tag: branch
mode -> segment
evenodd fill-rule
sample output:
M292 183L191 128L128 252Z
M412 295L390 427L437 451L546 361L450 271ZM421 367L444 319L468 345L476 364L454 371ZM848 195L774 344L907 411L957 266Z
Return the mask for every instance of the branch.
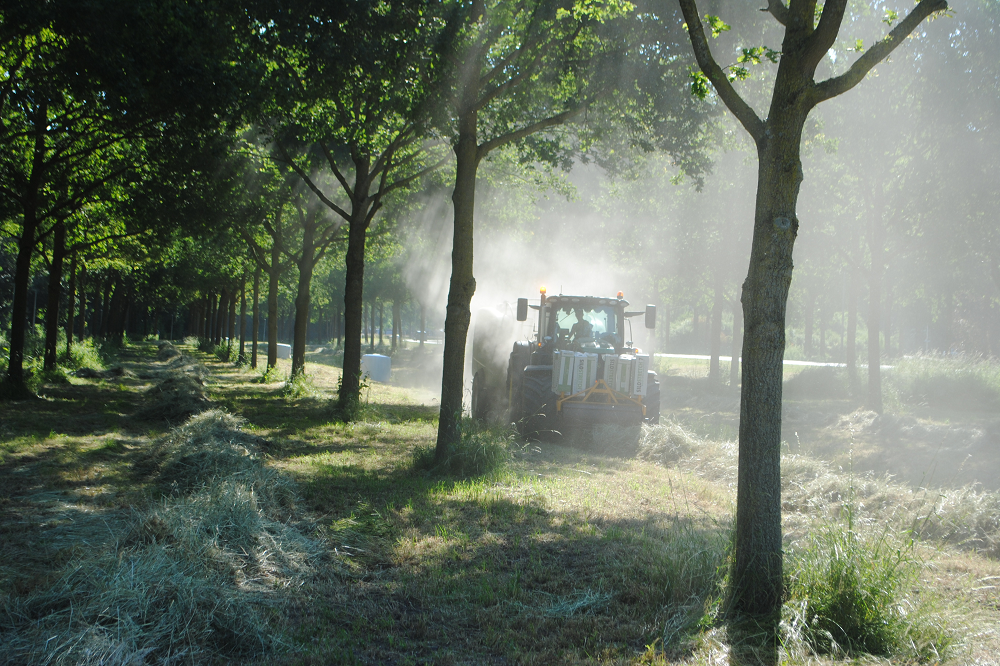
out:
M923 20L933 13L949 9L946 0L921 0L901 22L885 37L869 49L851 65L848 71L839 76L828 79L814 86L812 95L814 105L846 92L861 82L872 68L886 58L894 50L903 43L904 39L912 33Z
M586 105L582 104L577 107L549 117L517 130L490 140L480 145L477 150L477 162L485 157L490 151L506 144L519 140L549 127L559 125L567 122L584 111Z
M441 160L402 179L393 182L383 189L381 189L379 194L383 196L395 190L405 186L411 182L441 167L450 159L450 155L446 155Z
M325 156L331 169L345 191L353 201L354 196L354 190L351 188L346 179L336 165L336 160L326 144L321 141L320 140L319 145Z
M711 53L697 7L694 0L678 0L688 27L689 35L698 64L715 88L718 95L758 145L764 138L764 124L749 105L736 92L725 73L717 63Z
M819 63L836 41L846 8L847 0L827 0L824 6L821 18L815 31L809 38L803 62L803 69L811 78Z
M781 0L768 0L768 6L760 9L761 12L770 13L781 25L786 26L788 18L788 9Z
M350 220L350 215L331 200L319 189L311 179L288 154L281 142L277 142L278 147L282 154L282 158L296 173L319 199L332 210L345 219Z

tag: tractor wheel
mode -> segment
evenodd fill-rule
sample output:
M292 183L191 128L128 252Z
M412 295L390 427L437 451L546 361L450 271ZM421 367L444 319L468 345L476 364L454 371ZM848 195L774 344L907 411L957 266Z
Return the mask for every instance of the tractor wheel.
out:
M659 423L660 409L660 385L655 372L650 371L648 374L647 393L643 401L646 407L644 422L651 424L655 424Z
M518 422L518 427L521 435L527 438L538 438L541 433L546 433L555 429L552 420L554 413L553 395L551 391L551 366L533 366L545 369L539 370L526 369L522 374L521 407L521 417Z

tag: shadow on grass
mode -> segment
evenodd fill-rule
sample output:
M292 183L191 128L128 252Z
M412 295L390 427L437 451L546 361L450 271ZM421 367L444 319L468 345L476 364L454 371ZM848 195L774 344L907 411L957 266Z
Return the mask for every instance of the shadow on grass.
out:
M381 663L406 659L487 663L496 658L548 663L569 658L632 658L671 629L668 650L677 657L691 654L691 639L717 591L729 536L728 525L658 513L640 519L593 517L579 511L555 511L530 481L517 482L525 492L510 496L510 475L461 479L421 474L405 463L395 468L370 469L357 464L337 464L324 457L299 477L302 495L312 510L323 515L325 535L336 557L353 573L353 580L314 591L312 606L303 609L297 637L310 657L325 660L342 653Z

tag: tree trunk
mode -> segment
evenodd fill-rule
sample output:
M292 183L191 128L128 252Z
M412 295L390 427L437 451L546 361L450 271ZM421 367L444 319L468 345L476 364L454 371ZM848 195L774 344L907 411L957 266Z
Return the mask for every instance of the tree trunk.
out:
M868 408L881 414L883 409L881 391L881 374L880 370L881 356L880 323L881 285L884 262L883 256L884 230L880 215L874 213L870 220L868 232L871 263L869 274L869 291L867 324L868 338L868 395L867 404Z
M710 385L716 386L721 384L721 375L719 358L721 353L722 313L724 301L723 286L720 270L715 278L714 297L712 312L710 350L710 364L709 381Z
M692 339L695 353L701 351L701 337L699 323L700 318L697 301L692 306Z
M459 426L463 405L466 344L471 317L471 301L476 289L476 282L473 272L474 209L476 178L480 159L477 140L477 113L470 105L459 114L459 136L454 149L456 156L456 176L453 194L454 222L452 269L446 314L443 359L441 403L435 460L442 463L447 457L449 450L460 438Z
M420 309L420 332L419 336L420 348L423 349L426 337L426 327L425 306L421 302Z
M380 348L384 346L383 338L384 326L384 303L381 301L379 301L379 327L378 331L379 335L379 346Z
M260 281L261 277L261 268L258 266L255 271L253 289L253 311L252 332L251 355L251 369L257 369L257 360L260 318L259 307Z
M228 360L232 360L232 350L236 333L236 294L234 290L229 297L228 320L228 328L227 335L228 339L227 348L227 356Z
M825 313L822 303L819 308L818 316L819 332L819 361L826 361L826 340L825 342L826 324Z
M670 304L668 303L663 306L663 337L664 351L667 351L670 341L671 327Z
M884 357L888 359L892 356L891 338L892 336L892 289L890 281L886 278L886 283L884 287L885 297L884 327Z
M857 354L856 340L857 328L858 273L855 269L850 272L848 291L848 303L845 362L847 367L849 385L852 395L856 395L858 391Z
M792 252L798 226L795 209L803 173L799 153L801 130L808 111L799 109L778 111L772 106L773 116L768 119L769 133L758 144L758 184L750 265L742 296L745 330L743 346L736 537L730 609L738 614L772 617L780 609L782 597L781 481L780 474L782 380L787 299L792 275Z
M72 349L73 338L75 334L76 315L77 263L77 253L73 252L71 256L67 298L67 310L65 331L66 339L66 358L70 357Z
M63 262L66 252L65 240L66 235L64 222L60 221L55 226L53 232L53 254L49 272L49 282L47 298L47 308L45 322L45 338L43 368L50 371L56 367L61 291L61 284L63 268Z
M815 309L815 304L816 294L812 288L807 290L804 306L804 334L803 353L806 360L811 360L813 356L812 344L813 336L813 317Z
M401 317L401 305L398 299L394 299L392 307L392 337L391 350L394 354L400 339L401 331L400 321Z
M46 151L44 127L48 124L47 107L43 102L35 111L34 118L35 131L33 137L32 168L25 191L26 195L22 203L23 214L21 235L18 242L18 252L15 264L15 273L11 320L11 333L6 381L8 389L4 391L5 396L13 398L29 397L24 381L23 366L27 312L27 298L30 279L31 259L35 244L39 221L37 217L39 203L38 199L43 177L43 165Z
M113 333L112 325L113 313L113 301L120 287L116 279L109 277L106 282L102 307L101 330L101 338L108 339Z
M276 367L277 358L278 330L278 263L280 256L277 251L272 250L272 262L270 267L269 276L267 328L267 342L268 346L267 361L267 369Z
M364 322L364 258L367 228L366 218L358 206L354 207L348 231L348 245L345 262L343 370L338 400L339 407L348 415L360 399L360 391L362 330ZM367 178L367 165L364 165L365 183Z
M739 385L740 375L740 357L742 353L743 339L743 316L742 309L738 300L733 302L732 306L733 314L733 334L731 354L730 375L730 387L734 389Z
M80 323L78 340L81 344L85 340L87 324L87 292L88 280L86 262L84 261L81 266L79 280L79 291L80 295L79 314Z
M247 310L246 287L246 276L245 273L241 279L240 298L239 331L239 351L238 360L241 365L246 363L245 347L246 337L246 322Z
M369 343L369 353L375 353L375 319L374 321L375 307L374 302L370 302L368 307L369 323L369 335L368 339Z
M303 227L303 237L301 251L298 264L299 277L295 302L295 312L291 374L293 378L304 371L304 360L307 332L309 321L310 295L310 287L314 264L315 248L315 212L308 212Z

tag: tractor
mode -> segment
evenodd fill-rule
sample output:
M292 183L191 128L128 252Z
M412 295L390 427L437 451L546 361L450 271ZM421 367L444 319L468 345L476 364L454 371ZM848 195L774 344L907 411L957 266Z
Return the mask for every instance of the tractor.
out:
M515 317L478 314L473 341L473 359L472 414L479 419L504 416L527 438L558 439L567 434L600 424L627 426L659 422L660 388L656 374L651 367L651 356L633 346L630 318L643 315L646 329L655 327L655 306L648 304L644 310L630 311L622 293L609 297L559 295L548 297L542 288L538 304L530 304L526 298L518 299ZM505 369L498 367L498 345L509 343L518 322L527 322L529 310L535 310L538 316L530 339L514 341Z

